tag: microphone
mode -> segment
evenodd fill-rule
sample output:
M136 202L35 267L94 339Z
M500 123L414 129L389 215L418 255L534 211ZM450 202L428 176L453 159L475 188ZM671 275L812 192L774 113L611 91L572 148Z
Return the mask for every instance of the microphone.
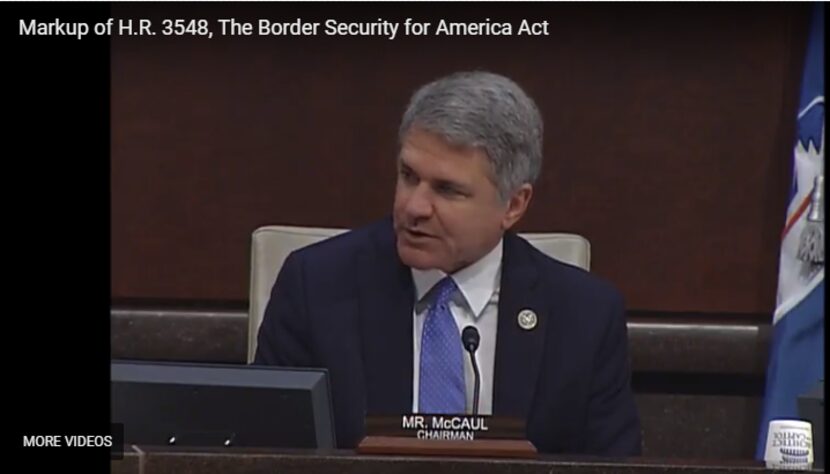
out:
M478 416L478 410L480 386L480 373L477 364L475 354L480 342L480 335L477 329L473 326L468 326L463 329L461 336L464 348L469 352L474 374L473 414Z

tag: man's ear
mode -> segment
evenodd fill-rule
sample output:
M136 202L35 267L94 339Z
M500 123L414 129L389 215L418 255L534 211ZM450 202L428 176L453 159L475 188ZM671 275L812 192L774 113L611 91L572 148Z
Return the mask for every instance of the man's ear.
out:
M531 184L525 183L518 188L512 195L508 201L507 206L507 210L502 221L502 227L504 231L512 227L515 223L519 221L526 211L532 197L533 192L533 188Z

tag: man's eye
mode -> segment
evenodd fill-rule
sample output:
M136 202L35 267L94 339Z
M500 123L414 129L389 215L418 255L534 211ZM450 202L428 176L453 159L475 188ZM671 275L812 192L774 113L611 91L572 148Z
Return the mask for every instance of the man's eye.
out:
M456 196L461 194L459 190L452 186L447 184L442 184L437 187L437 191L441 194L449 196Z
M414 180L414 175L411 170L405 169L401 169L400 171L400 175L403 179L404 181L411 182Z

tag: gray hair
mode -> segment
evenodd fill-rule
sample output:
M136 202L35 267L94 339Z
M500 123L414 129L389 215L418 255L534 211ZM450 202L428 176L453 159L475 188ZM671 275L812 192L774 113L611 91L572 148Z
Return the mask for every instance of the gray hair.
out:
M542 158L543 121L536 104L515 82L501 75L479 71L455 73L425 85L414 93L403 116L399 131L400 143L413 126L428 132L436 134L453 144L480 148L485 151L492 167L494 182L502 199L506 201L515 190L525 183L534 183L540 173Z

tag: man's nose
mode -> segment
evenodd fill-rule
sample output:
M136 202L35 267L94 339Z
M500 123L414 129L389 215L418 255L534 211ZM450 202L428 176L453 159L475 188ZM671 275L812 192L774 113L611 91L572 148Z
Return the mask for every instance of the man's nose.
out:
M432 198L430 190L427 183L421 182L411 190L406 206L406 211L411 219L425 219L431 217L433 210Z

